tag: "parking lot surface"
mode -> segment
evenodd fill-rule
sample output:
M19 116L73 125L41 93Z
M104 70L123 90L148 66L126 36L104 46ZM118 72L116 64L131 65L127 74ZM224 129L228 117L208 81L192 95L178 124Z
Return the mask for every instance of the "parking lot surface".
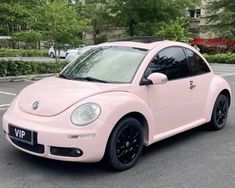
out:
M235 118L234 114L235 110L235 103L232 102L227 123L224 129L220 131L208 131L205 127L200 127L175 136L157 143L145 149L142 156L135 167L129 170L122 172L115 172L109 171L104 167L103 163L91 164L86 164L56 161L37 157L26 154L16 149L7 142L2 131L0 133L0 188L54 188L95 187L102 188L106 187L121 188L148 188L152 187L171 188L226 188L235 187ZM10 82L0 83L0 121L6 109L5 105L9 104L16 94L23 88L33 82L25 81L23 82ZM232 87L233 99L235 98L235 66L221 66L213 67L216 73L220 74L226 78Z

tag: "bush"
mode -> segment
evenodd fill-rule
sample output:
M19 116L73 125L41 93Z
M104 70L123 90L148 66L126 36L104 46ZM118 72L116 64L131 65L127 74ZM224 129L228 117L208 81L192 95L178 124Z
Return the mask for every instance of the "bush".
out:
M0 51L0 57L18 57L16 56L28 57L45 56L49 55L48 54L47 50L29 50L19 49L15 49L1 48Z
M200 52L203 53L211 54L212 55L224 53L235 53L235 47L233 46L224 47L220 46L212 46L208 47L206 46L198 45L199 49L200 47Z
M69 63L64 61L56 63L35 62L23 61L9 61L4 60L0 61L0 77L7 76L14 76L25 75L38 74L57 73L61 71L61 70ZM235 64L235 53L230 53L228 54L220 54L212 55L204 54L204 56L210 64L211 63L218 63L231 64Z
M229 64L235 64L235 53L229 53L227 54L218 54L212 55L204 54L204 56L207 60L210 63L214 63Z
M103 43L108 41L107 36L108 35L100 35L96 37L95 40L95 44L98 44Z
M19 61L10 61L2 60L4 61L0 61L0 77L9 76L29 75L32 74L39 74L56 73L60 72L68 63L69 62L63 62L53 63L37 62Z
M180 18L176 18L175 20L170 20L169 22L161 23L155 26L155 31L154 33L156 37L164 39L176 41L187 42L191 41L192 39L188 30L188 21L184 19Z

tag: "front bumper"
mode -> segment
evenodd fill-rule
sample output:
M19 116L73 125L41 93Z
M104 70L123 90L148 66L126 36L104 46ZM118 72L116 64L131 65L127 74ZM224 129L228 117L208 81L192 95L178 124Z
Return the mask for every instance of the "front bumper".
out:
M42 117L29 114L23 112L18 109L13 112L12 108L4 114L3 119L3 129L6 134L6 137L9 142L17 148L25 152L35 155L48 158L59 160L67 161L88 162L96 162L102 159L104 155L107 142L112 129L112 125L98 119L90 125L83 127L77 127L72 125L68 119L66 114L71 112L64 112L54 117ZM25 144L23 144L9 137L8 125L12 124L20 128L27 129L33 131L36 135L36 139L34 145L32 146ZM62 153L60 152L67 148L68 149L79 149L82 154L74 157ZM62 149L56 153L54 148Z

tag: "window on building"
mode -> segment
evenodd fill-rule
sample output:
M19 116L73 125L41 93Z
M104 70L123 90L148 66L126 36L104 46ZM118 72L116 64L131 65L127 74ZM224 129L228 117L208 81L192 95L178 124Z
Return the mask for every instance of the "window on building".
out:
M201 17L201 9L197 9L196 12L196 16L197 18Z
M192 18L197 18L201 17L201 9L195 9L193 10L189 10L189 16Z
M195 10L189 10L189 14L191 18L194 18L195 16Z

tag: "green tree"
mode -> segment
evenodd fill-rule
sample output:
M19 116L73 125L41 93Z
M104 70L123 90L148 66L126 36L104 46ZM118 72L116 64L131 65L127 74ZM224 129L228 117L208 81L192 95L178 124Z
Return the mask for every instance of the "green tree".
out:
M158 37L170 40L185 42L190 42L192 39L188 30L188 22L184 19L177 18L176 20L172 21L172 20L166 23L164 23L160 26L156 27L155 35Z
M105 0L86 0L85 2L85 6L80 6L80 4L78 4L77 8L77 13L84 19L90 20L89 21L89 28L88 32L93 34L93 42L95 45L97 41L104 37L105 36L101 33L104 31L109 28L108 15L109 17L107 9L106 2ZM98 40L97 38L98 36Z
M1 29L0 34L6 35L10 35L15 32L23 31L28 29L29 23L33 13L34 13L34 9L37 5L41 3L41 1L33 0L1 0L0 7L0 13L1 11L0 18L0 27Z
M55 46L53 47L60 52L60 50L65 44L69 44L75 46L82 43L82 32L87 29L88 20L84 19L80 19L79 15L76 12L76 10L73 5L69 4L68 1L62 0L56 0L52 1L48 1L41 6L36 15L33 19L35 24L33 25L34 29L40 32L45 38L45 39Z
M207 24L203 29L207 31L209 30L210 31L221 37L226 38L231 38L235 39L235 1L233 0L213 0L215 1L208 2L207 8L207 12L209 15L207 18Z
M35 44L39 44L38 45L40 49L40 40L41 42L44 38L42 34L36 31L30 30L26 31L23 31L15 33L13 33L13 39L16 41L24 42L28 45L27 46L31 45L34 46Z
M187 7L193 6L199 2L199 0L194 1L192 0L173 0L175 1L169 0L137 0L139 1L133 0L107 0L108 9L111 10L109 14L114 16L113 22L117 25L126 27L127 32L130 36L142 34L140 35L151 35L154 33L154 29L158 24L162 24L162 22L167 22L176 19L177 17L186 16Z

